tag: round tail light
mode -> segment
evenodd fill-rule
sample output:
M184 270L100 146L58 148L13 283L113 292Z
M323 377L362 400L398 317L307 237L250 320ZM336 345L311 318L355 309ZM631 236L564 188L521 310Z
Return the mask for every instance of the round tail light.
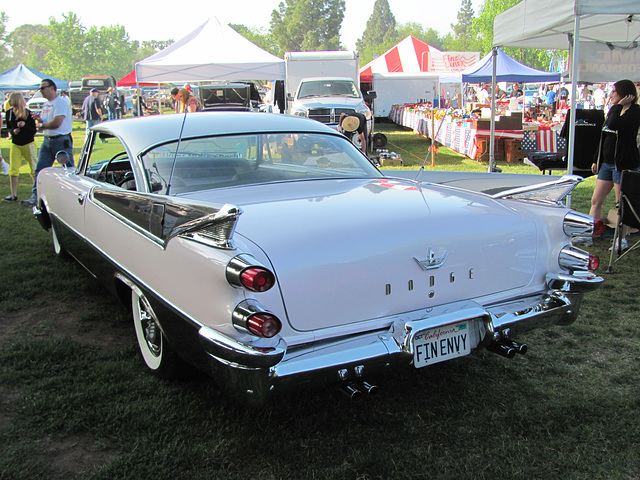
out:
M240 275L240 281L243 287L255 292L264 292L272 288L275 282L275 278L272 272L262 267L257 267L246 268Z
M253 292L264 292L272 288L275 284L275 275L252 256L248 254L240 254L230 260L226 268L226 277L229 283L234 286L244 288Z
M276 335L280 332L282 326L280 320L272 314L261 312L250 316L247 321L246 328L255 335L266 338L270 338Z
M598 256L594 255L589 255L588 268L588 270L593 271L597 270L598 269L600 264L600 260Z

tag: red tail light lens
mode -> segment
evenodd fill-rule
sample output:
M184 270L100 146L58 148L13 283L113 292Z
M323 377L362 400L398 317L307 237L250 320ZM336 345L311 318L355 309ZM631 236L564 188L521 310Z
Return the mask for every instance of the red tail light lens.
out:
M600 260L598 256L593 255L589 255L589 257L588 270L593 271L594 271L598 269L600 264Z
M246 327L252 334L266 338L270 338L278 334L282 327L280 320L272 314L262 312L251 315L247 321Z
M275 284L275 278L272 272L262 267L250 267L243 271L240 276L240 281L243 286L248 289L255 292L263 292L268 290Z
M605 225L603 219L599 219L594 222L593 233L593 235L600 235L604 234L605 230Z

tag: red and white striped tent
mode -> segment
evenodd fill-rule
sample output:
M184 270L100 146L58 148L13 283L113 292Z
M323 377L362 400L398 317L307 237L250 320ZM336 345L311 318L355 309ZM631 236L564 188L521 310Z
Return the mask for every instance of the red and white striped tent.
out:
M441 51L411 36L408 36L383 54L379 56L364 66L360 70L360 82L367 83L372 82L374 73L380 73L403 72L407 73L428 72L428 52L439 52Z

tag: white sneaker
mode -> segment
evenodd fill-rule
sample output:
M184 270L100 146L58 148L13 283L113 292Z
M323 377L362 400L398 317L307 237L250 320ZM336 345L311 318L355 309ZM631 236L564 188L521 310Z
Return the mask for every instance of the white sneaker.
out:
M621 250L623 251L627 249L628 249L628 243L625 237L621 241ZM617 251L617 243L608 249L611 251L615 248Z

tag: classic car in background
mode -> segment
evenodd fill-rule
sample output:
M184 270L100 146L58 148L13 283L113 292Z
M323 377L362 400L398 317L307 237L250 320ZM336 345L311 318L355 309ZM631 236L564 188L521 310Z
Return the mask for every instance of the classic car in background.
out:
M184 115L167 115L105 122L93 127L75 171L59 168L43 169L38 178L38 202L34 212L44 227L51 230L55 253L71 255L131 306L138 344L147 367L162 377L171 377L183 361L210 374L225 390L258 404L283 389L334 383L356 397L372 387L369 375L403 366L424 367L486 348L509 358L526 350L517 336L530 329L575 321L584 293L597 287L602 279L591 272L593 257L572 245L572 236L591 232L593 220L558 203L580 180L572 177L481 175L475 192L468 173L458 182L452 173L439 184L384 176L340 133L316 121L290 116L241 112L206 112Z

